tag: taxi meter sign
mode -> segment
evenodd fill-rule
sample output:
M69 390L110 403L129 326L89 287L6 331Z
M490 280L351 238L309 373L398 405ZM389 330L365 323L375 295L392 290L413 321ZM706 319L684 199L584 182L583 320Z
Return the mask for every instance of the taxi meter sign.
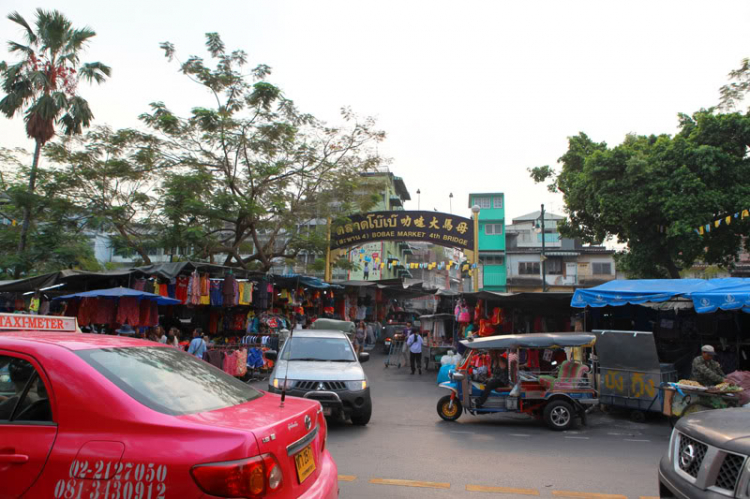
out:
M56 332L63 332L74 333L79 332L76 319L75 317L43 316L38 315L14 314L0 313L0 331L33 331Z

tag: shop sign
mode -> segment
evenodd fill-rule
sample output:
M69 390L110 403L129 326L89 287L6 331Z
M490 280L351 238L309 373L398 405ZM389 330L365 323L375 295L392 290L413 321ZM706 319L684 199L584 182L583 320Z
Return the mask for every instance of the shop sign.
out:
M21 314L8 314L4 313L0 315L0 331L37 331L74 333L78 332L76 318L72 317L45 316Z
M339 224L332 227L331 241L331 250L381 240L412 241L421 241L448 247L458 247L466 249L473 249L474 239L473 221L471 219L444 213L424 211L382 211L358 214L348 216L348 222Z

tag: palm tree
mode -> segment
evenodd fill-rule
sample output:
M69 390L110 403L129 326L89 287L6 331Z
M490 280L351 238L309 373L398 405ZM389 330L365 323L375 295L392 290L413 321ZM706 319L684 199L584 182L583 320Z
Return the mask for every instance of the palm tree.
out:
M0 112L11 119L18 112L25 112L26 131L28 136L36 142L29 178L29 197L34 195L37 172L42 148L55 134L55 125L60 125L64 134L69 136L79 134L92 123L93 115L87 101L77 93L78 82L83 79L91 83L102 83L111 73L111 68L99 62L80 64L79 56L88 42L96 33L88 27L75 29L67 18L57 10L49 11L37 9L34 29L17 11L8 15L8 19L23 28L25 44L8 41L10 52L20 54L23 58L15 64L0 63L2 74L2 89L6 95L0 102ZM31 200L24 206L24 216L18 248L19 256L24 255L31 216ZM17 277L21 270L20 265L16 270Z

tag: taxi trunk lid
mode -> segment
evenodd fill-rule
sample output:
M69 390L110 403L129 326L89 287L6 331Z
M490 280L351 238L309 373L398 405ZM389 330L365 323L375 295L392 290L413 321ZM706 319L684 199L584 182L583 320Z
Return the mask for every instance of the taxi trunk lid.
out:
M259 454L271 453L282 468L284 497L296 497L300 495L314 483L319 474L319 464L322 458L326 427L319 402L287 396L282 406L280 396L266 393L262 397L246 403L223 409L180 417L184 420L253 434ZM248 458L254 456L228 456L227 460ZM301 453L305 454L296 459Z

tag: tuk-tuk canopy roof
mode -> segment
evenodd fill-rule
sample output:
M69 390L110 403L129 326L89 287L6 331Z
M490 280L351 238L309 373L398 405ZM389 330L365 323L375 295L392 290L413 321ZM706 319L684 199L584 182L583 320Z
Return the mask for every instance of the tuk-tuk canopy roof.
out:
M470 349L482 349L537 348L589 347L594 345L596 341L596 336L592 334L576 333L537 333L533 334L493 336L475 339L472 341L466 340L460 341L464 346Z

